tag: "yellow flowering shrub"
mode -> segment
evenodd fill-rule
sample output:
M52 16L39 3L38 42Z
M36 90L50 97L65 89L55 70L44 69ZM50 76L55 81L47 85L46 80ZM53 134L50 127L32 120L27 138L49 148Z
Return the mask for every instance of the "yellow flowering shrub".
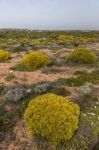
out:
M28 54L27 54L22 58L21 63L22 64L29 68L33 69L37 69L42 67L45 66L49 65L51 62L48 57L44 54L40 52L32 52Z
M96 61L96 57L95 53L89 50L90 49L83 48L79 48L70 53L67 57L67 61L70 62L82 64L85 63L95 63Z
M75 40L73 36L71 35L59 35L58 40L58 41L60 44L71 43Z
M20 45L23 46L27 45L29 42L28 38L22 38L20 41Z
M28 129L33 136L39 136L46 139L48 143L54 146L55 146L64 140L70 140L74 134L75 131L78 127L79 119L80 109L78 105L74 103L69 101L67 98L60 96L51 93L51 94L48 93L46 94L39 96L32 100L30 102L27 109L25 111L24 118L26 122Z
M11 56L9 52L2 50L0 50L0 62L7 60L11 58Z
M31 43L34 48L40 46L41 42L40 39L36 39L32 40L32 43Z

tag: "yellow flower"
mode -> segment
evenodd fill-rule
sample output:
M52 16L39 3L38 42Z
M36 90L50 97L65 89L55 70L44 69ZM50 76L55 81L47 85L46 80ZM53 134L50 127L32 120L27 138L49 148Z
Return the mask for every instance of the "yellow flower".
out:
M32 100L31 101L28 106L28 107L25 112L24 117L25 120L28 128L32 135L34 135L46 138L49 144L54 145L56 145L63 140L70 140L72 137L75 131L78 127L79 119L80 109L78 105L71 102L66 98L55 94L48 94L50 93L39 96Z

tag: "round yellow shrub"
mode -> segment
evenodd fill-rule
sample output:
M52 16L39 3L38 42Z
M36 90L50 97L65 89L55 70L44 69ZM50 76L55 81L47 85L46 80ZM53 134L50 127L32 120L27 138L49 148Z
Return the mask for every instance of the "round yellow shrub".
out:
M7 60L11 58L11 56L9 52L2 50L0 50L0 62Z
M25 55L22 59L21 64L22 64L29 68L33 69L37 69L42 67L45 66L49 65L51 62L48 57L44 54L40 52L32 52L30 53Z
M28 129L33 136L39 136L46 139L48 142L50 144L54 146L55 146L64 140L70 140L74 134L75 131L78 127L79 119L80 109L78 105L74 103L69 101L67 98L53 94L49 94L49 93L37 97L30 102L27 109L26 110L24 116Z
M95 53L88 49L84 48L79 48L70 53L67 57L67 61L70 62L82 64L85 63L90 63L88 64L92 63L95 63L96 61L96 57Z

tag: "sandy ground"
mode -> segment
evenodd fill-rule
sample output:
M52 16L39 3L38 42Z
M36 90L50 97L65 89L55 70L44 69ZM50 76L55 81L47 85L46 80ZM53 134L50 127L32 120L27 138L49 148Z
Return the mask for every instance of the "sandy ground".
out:
M13 82L17 81L19 83L29 85L36 83L40 81L51 81L60 78L64 78L72 77L75 70L84 70L88 69L85 67L79 68L81 67L71 67L73 68L65 67L57 67L66 71L60 73L54 74L45 74L40 71L42 70L38 70L33 72L23 72L13 71L13 75L14 74L16 78L14 80L9 82L8 83L5 79L5 76L10 72L10 68L14 66L19 62L21 58L25 53L23 52L19 54L21 55L16 54L12 54L12 59L8 62L4 63L0 63L0 83L9 84L13 84ZM17 120L15 126L13 127L11 135L8 135L5 140L0 143L0 150L38 150L33 142L31 137L28 132L23 120ZM43 52L49 54L50 56L52 55L50 51L51 50L43 50ZM13 108L9 107L5 108L9 111L9 109L15 109ZM75 88L74 90L73 87L70 90L75 93ZM97 88L97 92L99 93L99 88ZM26 81L23 81L24 78L26 78ZM92 69L92 68L88 70L91 71ZM47 148L46 150L48 150Z
M67 78L71 76L72 74L72 70L69 68L65 68L65 71L63 73L51 74L45 74L41 72L43 71L39 70L31 72L25 72L13 71L13 73L15 76L15 81L17 81L19 83L23 83L23 82L28 85L30 85L36 83L40 81L50 81L54 80L58 78L67 77ZM6 75L10 73L10 68L16 65L20 60L23 54L24 56L24 53L21 53L20 56L17 56L17 54L12 55L12 59L8 62L2 63L0 63L0 83L1 83L9 84L9 81L8 83L5 79ZM22 81L24 80L25 77L26 79L26 81ZM11 81L10 83L11 84Z

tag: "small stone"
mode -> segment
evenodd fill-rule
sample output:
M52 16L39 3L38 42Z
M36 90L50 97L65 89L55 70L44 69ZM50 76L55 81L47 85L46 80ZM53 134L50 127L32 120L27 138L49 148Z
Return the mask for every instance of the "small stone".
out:
M29 92L28 91L27 89L19 87L15 88L13 88L8 90L5 96L5 100L6 99L13 102L17 102L21 100L22 99L26 98L27 97Z

